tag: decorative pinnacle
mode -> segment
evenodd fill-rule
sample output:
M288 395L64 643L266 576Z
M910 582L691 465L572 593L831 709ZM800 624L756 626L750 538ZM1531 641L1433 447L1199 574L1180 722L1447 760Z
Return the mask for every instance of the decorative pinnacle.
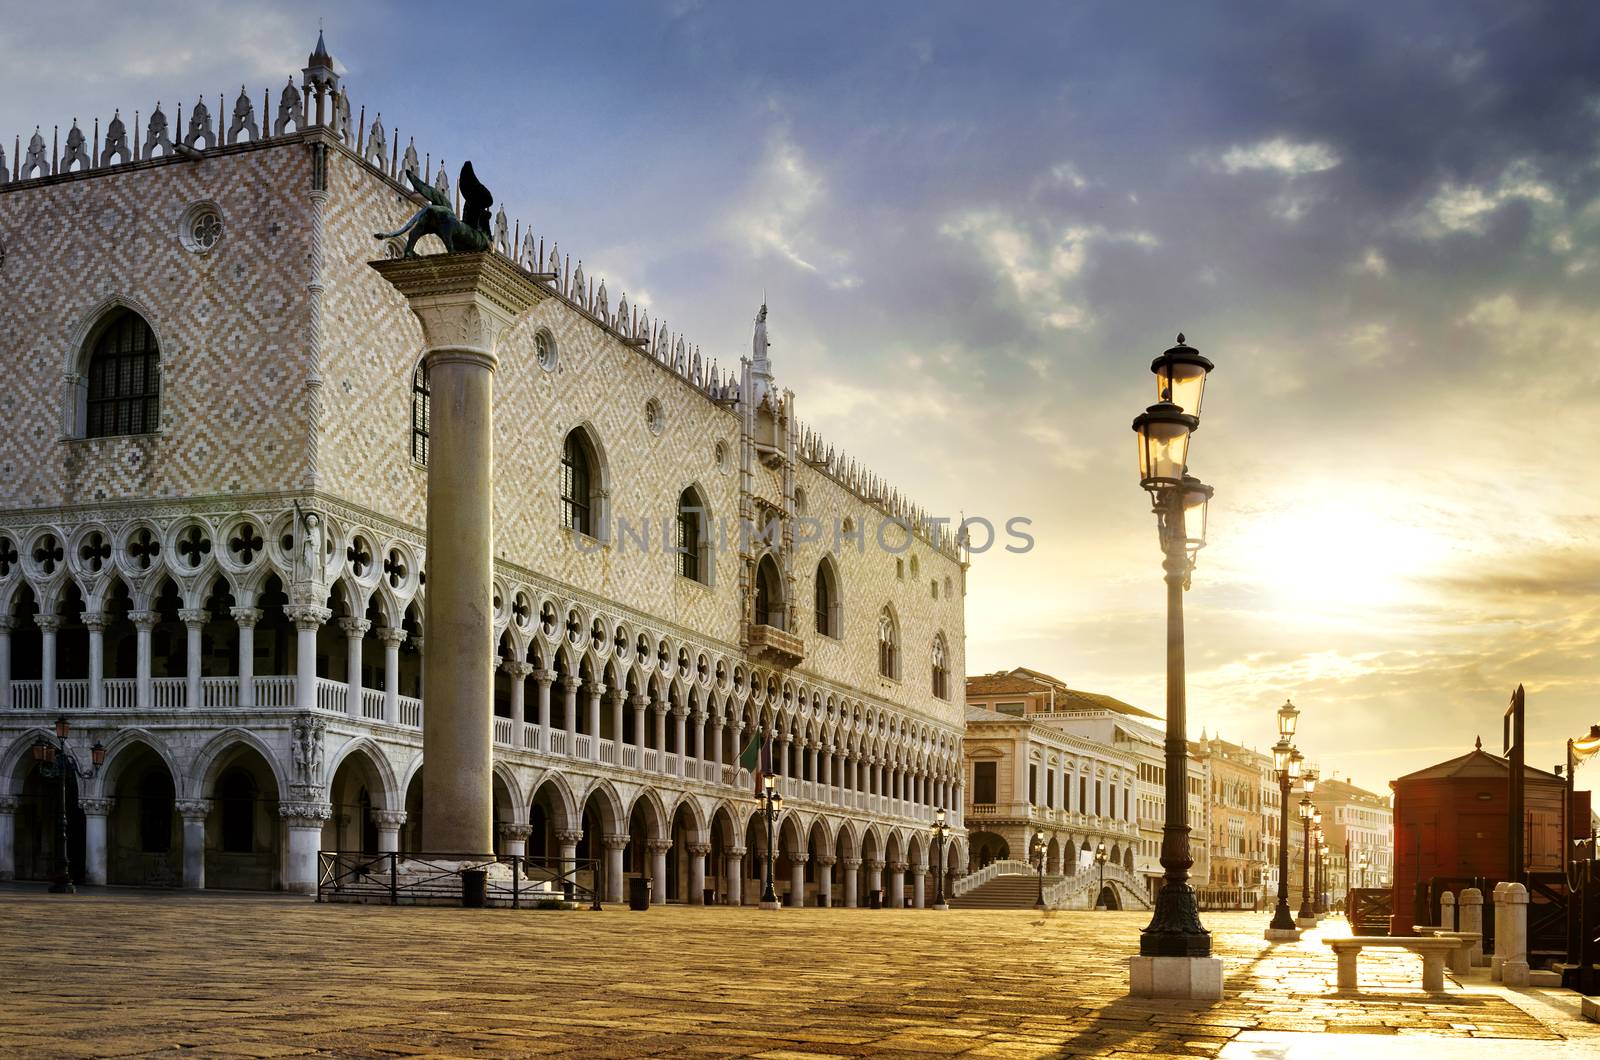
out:
M1178 345L1184 345L1186 342L1184 334L1180 332L1177 336L1177 341L1176 339Z
M1482 747L1481 734L1475 738L1475 749L1481 751Z

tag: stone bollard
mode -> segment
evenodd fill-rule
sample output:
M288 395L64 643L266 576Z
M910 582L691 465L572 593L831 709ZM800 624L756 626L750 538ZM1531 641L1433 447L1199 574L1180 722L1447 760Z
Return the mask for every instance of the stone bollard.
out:
M1501 978L1505 985L1517 987L1529 986L1529 967L1527 959L1527 918L1529 897L1525 886L1518 882L1507 885L1504 901L1506 916L1508 943L1501 969ZM1496 949L1501 949L1497 940Z
M1446 891L1440 897L1440 917L1439 924L1444 930L1451 931L1459 930L1457 926L1456 911L1456 897L1453 893Z
M1502 971L1508 940L1505 911L1506 907L1505 894L1508 883L1497 883L1492 893L1494 924L1494 949L1491 961L1491 977L1493 981L1502 981Z
M1484 956L1482 939L1483 925L1483 895L1479 888L1465 888L1460 895L1458 905L1459 931L1478 934L1480 938L1473 946L1470 952L1470 965L1476 967L1481 967L1487 963Z

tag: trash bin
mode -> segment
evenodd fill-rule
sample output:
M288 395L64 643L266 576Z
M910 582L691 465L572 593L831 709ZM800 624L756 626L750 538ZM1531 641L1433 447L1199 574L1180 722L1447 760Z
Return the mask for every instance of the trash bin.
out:
M487 871L483 869L465 869L461 871L462 887L462 904L464 908L484 908L487 903Z
M872 889L869 893L869 908L874 910L882 908L883 902L883 891L880 889Z
M711 906L715 904L715 899L716 893L713 887L708 887L703 889L703 904L707 906Z
M798 896L792 891L783 895L782 905L786 907L793 908L800 904L797 900Z
M652 881L645 877L634 877L629 880L629 909L636 911L644 911L650 909Z
M827 908L829 905L829 896L826 894L818 894L816 900L817 907L822 908Z

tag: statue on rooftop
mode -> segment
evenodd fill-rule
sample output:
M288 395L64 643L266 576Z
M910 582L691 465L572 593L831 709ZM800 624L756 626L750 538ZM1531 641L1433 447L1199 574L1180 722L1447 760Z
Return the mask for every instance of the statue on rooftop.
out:
M427 203L399 229L390 233L375 233L376 239L387 240L409 233L404 250L404 257L416 256L414 248L419 239L428 234L437 235L444 244L448 253L482 252L491 246L490 209L494 202L492 194L477 180L470 161L462 166L458 180L465 216L458 219L447 197L412 171L406 172L406 177Z

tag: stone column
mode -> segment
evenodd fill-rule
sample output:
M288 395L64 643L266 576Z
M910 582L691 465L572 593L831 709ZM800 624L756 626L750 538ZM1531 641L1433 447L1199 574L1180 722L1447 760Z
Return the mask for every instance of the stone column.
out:
M1506 912L1505 956L1501 964L1501 979L1507 987L1525 987L1529 985L1530 974L1527 949L1528 936L1527 923L1529 897L1526 887L1520 883L1509 883L1503 895ZM1496 937L1496 952L1502 949L1501 939Z
M91 710L103 709L104 704L103 686L104 670L104 645L103 632L107 617L102 613L85 612L80 617L88 632L88 671L87 708Z
M1509 883L1501 882L1496 884L1492 892L1493 911L1495 930L1495 946L1490 963L1492 981L1502 981L1502 968L1509 947L1509 932L1507 924L1505 894Z
M920 910L926 908L926 883L928 870L926 864L917 864L912 867L913 883L913 908Z
M11 652L10 635L14 625L14 619L9 616L0 615L0 709L11 709Z
M400 722L399 697L399 652L407 637L405 630L393 627L383 627L378 630L378 635L384 646L384 693L383 722L397 726Z
M907 863L903 861L889 862L890 873L889 877L885 904L887 908L897 909L904 907L904 885Z
M537 722L539 729L539 735L536 745L533 749L542 753L549 753L551 717L550 706L550 689L555 676L554 671L544 670L534 671L537 691Z
M669 839L653 839L648 842L648 849L651 855L651 873L653 881L652 894L652 904L659 905L667 904L667 872L666 857L673 844Z
M624 706L626 698L625 690L621 688L612 688L613 741L613 766L621 768L623 760Z
M658 701L653 704L655 728L655 742L658 753L657 764L657 772L664 774L668 773L666 747L666 719L668 704L662 701Z
M370 620L364 619L341 618L338 625L346 638L346 685L346 712L353 717L362 717L364 713L362 700L362 647L365 636L372 626Z
M0 880L11 880L15 878L15 842L15 813L19 805L19 797L8 795L0 795Z
M1471 966L1480 967L1486 964L1483 952L1482 934L1483 930L1483 895L1479 888L1466 888L1461 892L1458 911L1461 931L1480 935L1478 941L1474 943L1469 955Z
M843 876L842 883L844 890L844 907L849 908L856 908L858 904L858 889L857 885L858 871L861 862L860 858L845 858L843 862Z
M609 903L621 903L624 899L624 868L623 853L629 842L629 836L625 834L606 834L604 838L606 887L604 900Z
M697 843L688 845L688 886L687 905L704 905L704 898L706 858L710 851L710 844Z
M645 762L644 753L646 742L645 738L646 710L648 703L648 698L642 694L636 694L630 698L630 702L634 709L636 766L638 770L643 771Z
M820 907L832 905L831 886L832 867L837 859L831 854L819 854L815 857L816 869L817 903Z
M578 677L569 675L560 679L564 695L564 715L566 742L565 755L570 758L575 758L577 754L576 739L577 730L576 719L577 690L581 682Z
M573 879L576 869L576 856L577 844L583 839L584 833L580 830L559 830L556 834L561 862L561 870L569 881ZM572 890L569 885L566 889L568 900L572 898Z
M400 848L400 831L408 818L404 811L381 810L372 810L371 816L378 833L378 852L383 853L398 852Z
M280 801L279 814L288 831L287 856L283 874L284 889L292 893L315 894L318 880L318 854L320 850L323 827L330 818L332 808L328 803L315 801Z
M285 615L296 625L296 705L300 711L315 711L317 707L316 684L316 636L318 628L332 616L331 610L325 607L310 605L284 605Z
M596 763L600 762L601 742L601 698L606 689L604 684L597 681L587 687L590 694L588 716L591 739L589 760Z
M56 687L56 640L61 621L58 616L41 614L34 617L34 621L41 634L41 706L48 711L58 710L58 703Z
M804 907L806 886L805 881L805 867L809 855L805 853L790 853L791 866L790 893L794 896L791 900L796 907Z
M817 770L816 777L819 787L817 801L827 804L833 804L834 800L833 793L831 771L831 764L832 754L828 748L820 748L817 753L817 760L815 766Z
M526 718L525 695L526 677L535 670L532 664L526 662L509 660L501 664L509 678L510 702L512 725L512 747L522 748L526 746L524 734Z
M487 852L492 845L493 660L493 387L498 339L516 317L548 294L498 254L479 252L380 260L370 264L405 297L425 333L424 363L431 390L430 447L428 469L428 608L430 661L424 675L423 747L428 766L423 775L423 846L431 850Z
M686 727L687 709L679 705L671 710L674 721L675 753L677 764L677 775L683 778L686 774Z
M230 616L237 622L238 636L237 669L238 673L238 703L241 708L255 707L254 670L254 630L263 613L258 608L235 607L230 609Z
M84 863L85 883L91 885L105 885L107 881L107 817L113 806L112 800L107 798L79 798L79 805L85 816L85 846Z
M204 706L201 682L202 672L202 639L203 627L210 617L208 611L198 608L184 608L178 614L186 629L186 704L188 709L195 710Z
M712 752L712 760L714 767L714 774L713 783L722 783L723 748L725 723L720 708L713 713L712 727L713 731Z
M737 906L742 904L743 860L746 850L742 847L728 848L725 865L725 876L727 891L726 899L728 904Z
M497 825L497 833L501 842L500 852L504 857L521 857L526 855L526 844L532 830L530 825L504 822Z
M867 888L869 892L875 890L883 891L883 870L885 863L882 859L866 859L865 864L867 871Z
M703 764L706 760L705 755L705 730L708 718L703 710L697 710L692 714L693 749L691 755L692 759L695 764L695 780L703 780L704 775Z
M152 686L151 637L158 618L156 612L145 610L132 610L127 615L136 628L136 702L139 709L148 710L152 705Z
M210 801L204 799L176 800L175 809L182 818L182 886L186 889L199 890L205 888L205 852L206 822L210 808Z

